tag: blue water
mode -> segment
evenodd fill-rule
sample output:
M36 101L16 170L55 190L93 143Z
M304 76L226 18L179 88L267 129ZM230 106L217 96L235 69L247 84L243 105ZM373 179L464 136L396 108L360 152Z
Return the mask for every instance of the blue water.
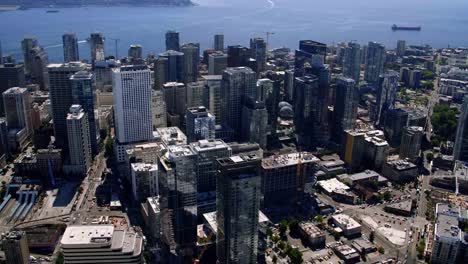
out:
M313 39L330 44L338 42L354 40L364 44L371 40L381 42L393 49L398 39L404 39L411 44L429 44L435 47L460 46L468 46L468 1L462 0L289 0L198 0L199 6L189 7L96 7L62 8L59 13L46 13L44 9L20 10L0 13L0 38L4 53L12 53L21 61L20 40L26 36L36 36L42 46L46 47L50 61L62 61L61 35L65 32L75 32L80 40L84 40L94 31L103 32L106 38L106 55L115 55L115 47L113 39L119 38L119 56L125 55L130 44L138 43L142 45L145 53L153 52L158 53L164 50L164 34L166 30L173 29L181 31L181 42L200 42L203 49L212 47L212 35L216 33L225 33L225 44L239 44L248 45L249 38L255 36L265 36L266 31L276 32L270 39L270 47L284 47L297 48L299 39ZM393 23L401 25L422 26L423 30L419 32L398 31L393 33L390 28ZM89 58L89 45L83 41L80 44L80 57Z

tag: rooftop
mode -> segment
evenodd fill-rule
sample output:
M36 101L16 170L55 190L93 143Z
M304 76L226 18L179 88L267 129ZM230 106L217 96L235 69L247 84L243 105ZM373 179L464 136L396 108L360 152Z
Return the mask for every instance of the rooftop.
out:
M400 171L405 170L416 168L416 165L408 161L404 160L394 160L396 161L391 161L387 162L387 166L388 165L395 169Z
M177 127L166 127L162 128L157 128L156 130L159 134L161 136L161 140L167 145L181 145L187 144L187 138L185 134Z
M317 226L310 222L301 222L299 225L302 230L309 236L313 238L320 237L325 237L325 233L318 227Z
M349 190L350 188L345 184L341 182L335 178L333 178L326 180L318 181L317 184L324 189L327 193L331 193L334 191L339 189L344 190Z
M72 245L86 245L108 244L112 240L114 233L114 225L89 225L87 226L81 225L79 226L69 226L65 231L61 240L61 244L65 246Z
M230 149L230 148L223 140L217 139L212 139L208 140L200 140L196 142L194 142L190 144L193 149L197 152L201 152L213 150L226 149Z
M160 207L159 198L158 196L156 197L148 197L147 199L147 203L151 208L153 212L158 212L160 211Z
M139 172L143 172L150 171L150 172L157 171L158 169L157 164L141 163L132 163L131 166L133 171Z
M332 218L339 224L342 229L352 229L361 227L361 225L351 217L345 214L336 214L338 215L333 215Z
M321 161L316 157L310 153L306 152L298 152L296 153L291 153L271 156L262 160L262 168L264 169L268 169L284 167L298 165L296 164L302 163L300 164L311 163L317 163Z
M169 158L174 158L179 157L190 156L195 155L195 154L189 145L170 145L169 147L168 145L168 150Z
M26 88L15 87L13 87L3 92L3 95L9 95L22 94L28 91L27 90Z
M211 212L203 214L203 218L214 233L215 235L217 232L217 224L216 215L217 211L212 211L214 212ZM261 223L269 221L268 217L262 212L259 209L259 215L258 222Z

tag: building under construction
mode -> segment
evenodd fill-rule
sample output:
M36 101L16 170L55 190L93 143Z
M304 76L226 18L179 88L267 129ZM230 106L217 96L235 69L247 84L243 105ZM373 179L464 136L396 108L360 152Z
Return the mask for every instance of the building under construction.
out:
M263 207L267 208L280 205L288 205L294 203L302 194L307 186L308 185L315 182L314 175L317 169L320 160L309 152L297 152L293 153L271 156L262 160L261 171L263 202Z

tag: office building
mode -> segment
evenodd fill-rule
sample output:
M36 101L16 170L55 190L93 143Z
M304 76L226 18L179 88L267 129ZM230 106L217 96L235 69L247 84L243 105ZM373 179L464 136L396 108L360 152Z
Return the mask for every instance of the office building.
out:
M296 125L298 133L300 136L300 142L309 146L318 146L325 143L328 139L328 128L327 124L328 106L328 95L324 89L319 86L319 80L313 75L307 75L303 77L298 77L295 79L294 90L294 121Z
M166 51L172 50L175 51L179 51L180 49L179 32L174 31L172 30L168 30L165 35Z
M237 67L235 68L229 68L224 71L223 74L221 86L221 108L221 122L227 125L231 129L237 133L240 131L241 127L242 103L242 99L246 97L256 98L256 73L249 68L245 67Z
M404 40L398 40L397 43L396 55L399 57L401 57L405 56L406 48L406 41Z
M31 80L34 84L38 84L42 90L48 90L49 83L49 79L47 67L49 63L48 59L48 55L42 47L37 46L32 48L30 52L30 56L32 59L31 71L30 74Z
M432 243L432 248L427 249L431 255L431 263L438 264L451 264L464 263L466 259L466 254L468 247L467 235L462 228L466 222L466 214L458 207L448 204L437 203L436 206L436 217L434 229L434 239Z
M240 45L236 45L232 46L228 46L227 50L228 60L228 67L237 67L248 66L250 55L250 50L246 47L244 47Z
M145 203L142 203L142 209L143 219L148 232L151 238L155 241L160 241L161 237L161 214L159 200L159 195L154 197L148 197Z
M169 50L165 52L160 54L157 65L162 68L157 71L158 84L160 82L163 84L167 82L184 82L185 78L184 77L184 53L173 50ZM165 80L161 77L165 76ZM164 60L164 58L168 60Z
M424 130L423 127L415 126L408 126L404 128L401 141L400 150L400 158L403 159L407 158L412 161L415 161L420 155L421 146L422 138L424 134Z
M252 143L258 143L261 148L266 149L267 143L267 135L268 113L265 107L265 103L250 98L246 98L242 107L241 130L241 140Z
M261 188L263 196L263 207L274 207L281 204L284 205L291 205L295 198L298 190L301 192L305 190L306 184L315 183L315 172L317 171L320 160L308 152L295 152L291 153L271 156L262 160L261 169Z
M205 89L204 94L207 94L204 97L204 102L210 111L216 118L216 123L218 126L221 122L221 89L222 75L205 75L201 77L205 83Z
M163 85L162 89L164 97L164 100L166 104L167 112L172 115L176 115L183 116L187 108L187 100L186 95L187 97L186 88L183 83L173 82L168 82Z
M152 108L153 126L153 130L160 127L167 127L167 114L166 101L165 103L163 92L160 90L153 90L152 93Z
M300 223L299 224L299 230L303 236L312 248L322 248L325 246L326 240L326 235L322 230L322 229L315 225L311 222L302 222Z
M398 88L398 73L394 71L388 71L379 77L379 85L377 91L377 106L376 113L373 119L376 123L376 124L380 125L384 124L383 119L387 111L394 108L395 101Z
M90 45L91 57L91 62L93 63L97 61L104 61L105 59L104 46L104 38L102 33L91 33L90 37L88 41ZM117 59L119 58L114 58Z
M154 73L155 89L162 89L162 87L167 81L168 83L169 75L168 77L169 72L168 68L169 64L168 63L169 59L166 57L160 57L155 60L154 65Z
M418 169L416 165L408 161L399 159L400 160L396 160L388 161L384 164L382 171L382 175L392 181L399 182L409 182L415 180L418 174Z
M359 44L358 43L350 42L345 49L343 61L343 74L345 77L352 78L357 83L359 83L360 79L361 57L361 48Z
M66 33L62 36L63 46L64 58L64 62L79 61L79 57L78 40L75 34L73 33Z
M216 220L218 229L216 238L217 254L218 260L220 264L235 263L257 263L258 239L258 225L261 190L260 165L262 159L255 155L244 155L218 159L219 173L217 184L217 211Z
M369 42L367 48L367 52L365 70L365 81L369 83L377 83L379 79L379 76L383 73L384 69L385 57L385 47L381 44L374 42Z
M389 143L392 147L397 148L400 146L403 130L408 124L408 112L400 108L390 109L385 113L384 118L384 130L387 136Z
M113 89L114 97L116 137L119 143L129 143L141 141L146 141L152 139L153 135L152 112L152 98L151 73L147 66L142 66L131 65L113 69Z
M203 106L206 101L207 103L206 95L207 97L205 83L204 81L198 81L196 82L192 82L187 84L186 95L187 93L187 108L202 106Z
M214 36L214 50L223 52L224 50L224 35L222 34L217 34L215 35Z
M387 159L389 148L389 144L385 139L383 131L377 130L346 130L343 144L342 157L347 164L351 171L357 171L363 169L381 169Z
M95 119L95 110L97 110L94 104L94 90L95 90L93 74L87 71L81 71L74 74L70 77L71 88L72 92L72 100L73 104L79 104L87 115L89 127L89 133L92 152L93 154L97 154L99 152L98 145L98 132L98 125Z
M260 38L256 37L258 38L251 38L250 40L250 44L251 58L255 59L257 68L253 70L255 70L257 74L258 74L264 71L266 66L267 54L267 45L264 39Z
M188 43L184 44L180 47L180 50L183 54L183 82L185 83L196 82L198 78L198 68L200 60L200 43Z
M31 73L33 65L33 59L32 54L31 52L33 48L38 46L38 42L36 38L24 38L21 43L23 56L25 74L29 76Z
M419 70L413 70L410 72L409 83L409 87L414 88L419 88L420 86L421 81L422 77L422 72Z
M355 220L351 217L345 214L338 214L332 216L332 222L338 227L342 229L344 236L351 238L356 237L361 235L361 225Z
M404 86L409 87L410 79L410 74L411 72L409 68L407 67L403 67L401 68L400 69L400 82L402 82Z
M27 237L26 232L22 231L11 231L2 236L2 244L5 255L6 264L30 264L30 254L28 245L28 241Z
M32 120L31 111L32 113L30 93L25 88L13 87L3 92L2 97L4 107L5 111L6 122L9 129L25 129L25 132L29 138L33 133Z
M210 140L200 140L196 142L190 143L191 147L197 155L197 172L198 178L197 182L198 188L197 186L198 193L209 192L216 191L217 168L217 164L216 160L221 158L230 157L231 155L231 149L224 141L217 139L212 139Z
M227 68L228 62L228 55L223 53L213 53L208 56L208 71L209 75L221 75L223 71Z
M70 160L70 165L72 166L72 170L73 174L84 176L88 171L92 164L92 156L91 143L89 129L89 124L87 114L80 105L71 105L69 113L66 120L67 122L68 140Z
M191 260L194 255L194 250L197 240L197 154L187 145L170 145L166 154L160 158L158 166L160 173L159 183L160 193L160 199L163 241L177 256L179 260Z
M342 77L337 79L336 96L334 106L334 117L335 123L333 128L334 132L335 140L340 142L342 134L345 130L353 129L354 125L357 115L358 95L358 91L355 85L355 81L353 79Z
M8 89L12 87L25 87L25 81L24 66L21 64L4 63L6 64L0 65L0 94L1 94ZM0 99L0 116L4 116L4 110L3 103Z
M93 74L95 78L96 91L97 90L98 90L102 92L111 92L112 90L112 69L118 67L119 67L119 63L115 60L107 60L105 61L98 61L94 63L93 68Z
M459 118L458 123L455 141L453 155L455 160L458 160L468 162L468 96L464 96Z
M276 134L278 120L279 110L280 110L278 106L280 98L280 91L283 85L283 77L279 74L268 76L270 78L260 79L257 82L257 101L264 102L268 113L268 123L267 133L272 135Z
M73 103L71 84L70 77L77 72L86 70L88 66L86 64L79 62L69 62L71 63L55 64L50 64L48 67L49 78L50 82L49 87L49 96L51 101L53 122L56 147L61 149L68 154L68 143L66 121L67 115L71 106Z
M152 197L159 195L158 174L158 168L157 164L136 162L138 163L130 163L131 173L131 179L133 199L140 202L145 201L147 198Z
M186 133L188 142L191 143L196 141L205 139L206 140L215 139L215 116L211 113L203 106L188 108L186 112Z
M318 68L322 67L325 60L326 52L327 54L327 49L326 44L321 43L316 41L308 40L301 40L299 43L299 49L295 51L295 66L294 72L296 77L304 76L306 68Z
M60 247L64 257L64 263L107 263L112 262L129 263L133 263L137 264L144 263L143 256L144 246L143 235L136 232L131 228L126 229L117 227L110 225L72 225L67 227L60 241Z
M128 52L128 57L131 57L133 59L142 59L143 54L142 47L141 45L137 44L132 44L134 45L130 45Z

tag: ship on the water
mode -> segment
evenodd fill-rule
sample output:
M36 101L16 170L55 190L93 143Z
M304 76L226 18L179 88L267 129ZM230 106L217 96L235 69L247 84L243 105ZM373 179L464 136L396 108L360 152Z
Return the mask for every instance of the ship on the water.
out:
M402 30L415 31L419 31L421 30L421 26L417 26L413 27L409 26L399 26L395 24L391 26L393 31Z
M57 13L60 11L58 10L47 10L46 13Z

